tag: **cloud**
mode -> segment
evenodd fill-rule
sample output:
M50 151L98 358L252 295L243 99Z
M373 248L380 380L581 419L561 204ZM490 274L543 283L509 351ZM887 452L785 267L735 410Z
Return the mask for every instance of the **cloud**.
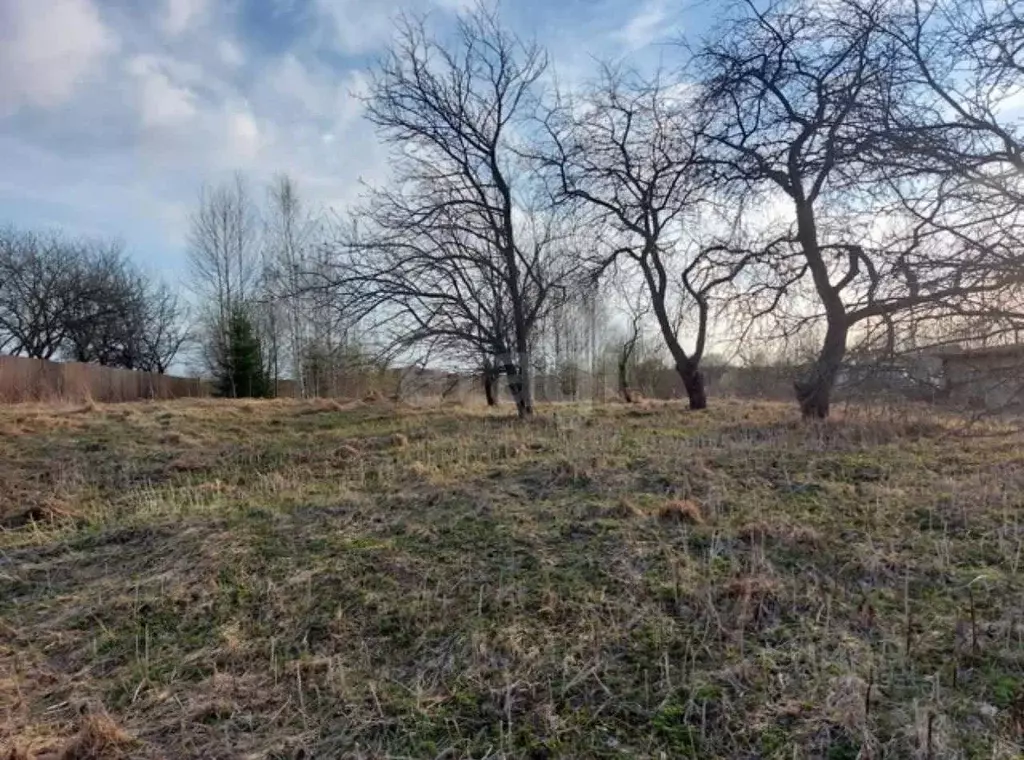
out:
M119 46L117 36L104 25L97 9L90 0L5 0L0 5L0 97L0 116L12 114L22 107L52 108L67 101L97 73L103 60Z
M637 50L647 46L656 40L664 34L666 24L669 20L669 16L667 0L648 0L636 14L617 35L618 39L630 50Z
M436 12L451 15L468 12L477 6L479 0L312 0L315 11L327 22L329 41L348 54L357 55L373 51L388 43L392 36L394 18L403 12L411 12L415 14L428 14Z
M433 0L434 4L443 10L455 13L461 13L471 11L477 6L478 0Z
M217 49L220 58L223 63L228 66L234 68L242 66L245 62L245 55L236 43L229 39L221 39L218 43Z
M331 96L330 88L314 80L314 76L310 71L294 54L289 53L282 56L267 67L264 82L270 89L268 97L300 107L305 114L322 115L326 105L325 101L329 100Z
M397 9L397 5L390 0L376 0L370 4L360 0L314 0L315 8L327 22L332 41L347 54L356 54L365 53L375 49L387 42L391 34L391 16Z
M245 104L229 108L226 114L227 138L227 144L237 164L250 163L259 156L261 141L261 133L255 117Z
M70 232L119 236L147 265L183 269L188 215L202 182L215 182L241 169L256 186L285 171L296 179L309 204L342 209L361 195L361 179L375 185L388 177L388 148L377 140L372 126L362 116L369 61L392 39L392 19L401 11L428 12L437 29L450 29L452 13L469 9L474 0L154 0L139 2L100 0L0 0L0 207L0 225L8 221L29 226L62 226ZM574 16L549 29L543 26L549 7L540 0L519 2L508 12L526 38L537 24L556 54L578 52L583 67L602 46L622 50L609 27L626 12L625 0L601 0L623 4L602 12L593 30ZM653 33L637 16L630 37L635 41Z
M321 63L305 61L293 54L286 54L268 65L261 79L261 87L252 94L257 102L269 109L279 109L291 121L306 120L334 130L350 126L361 116L363 109L361 98L367 90L367 77L362 71L355 69L342 73Z
M148 130L159 130L184 127L197 116L196 97L191 90L174 82L161 65L158 58L139 56L128 62L127 70L138 82L140 87L139 116L143 127Z
M181 34L204 17L207 11L207 0L166 0L163 18L161 22L163 30L166 34L173 37Z
M1001 118L1009 120L1014 119L1019 119L1024 117L1024 86L1019 87L1014 86L1003 92L1001 97L999 97L995 106L996 115Z

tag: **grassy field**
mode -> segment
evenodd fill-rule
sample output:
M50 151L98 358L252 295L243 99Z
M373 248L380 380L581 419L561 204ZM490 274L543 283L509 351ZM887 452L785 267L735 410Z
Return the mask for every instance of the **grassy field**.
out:
M529 424L476 409L413 409L373 403L200 401L73 408L8 407L0 416L0 758L686 758L1019 758L1024 750L1024 438L1013 431L920 414L842 411L830 424L801 424L791 406L718 401L710 413L689 413L676 404L546 408Z

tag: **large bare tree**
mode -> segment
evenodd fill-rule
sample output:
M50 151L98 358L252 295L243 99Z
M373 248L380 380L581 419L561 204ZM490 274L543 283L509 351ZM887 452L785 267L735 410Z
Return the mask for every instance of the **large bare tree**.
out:
M722 184L775 207L789 221L789 232L757 255L764 281L776 281L775 302L797 295L808 296L803 308L792 310L798 320L825 323L820 353L794 385L804 416L827 417L832 391L852 338L880 322L892 326L898 318L969 310L979 297L1011 287L1014 280L1006 237L983 239L980 230L993 230L987 207L963 203L952 184L910 151L901 118L919 107L906 80L906 56L890 32L893 5L875 0L836 3L788 2L768 5L744 1L719 37L700 50L705 90L704 106L714 117L707 131L711 161Z
M370 194L358 234L350 234L341 277L403 344L426 346L469 361L486 357L506 374L520 417L533 414L530 354L535 327L561 293L574 261L566 252L571 237L561 217L551 209L518 147L534 105L534 89L547 64L545 53L535 44L524 42L503 28L494 12L480 7L460 19L450 45L431 37L421 19L400 19L392 51L381 61L371 87L367 114L383 138L395 147L393 184Z
M165 283L142 272L124 253L120 242L71 238L55 233L33 233L8 228L0 231L0 349L40 359L60 358L123 368L165 372L180 350L187 336L186 314L178 294Z
M582 209L591 225L595 255L589 263L596 274L623 258L639 272L658 328L688 395L690 409L705 409L707 402L705 383L699 365L709 339L715 290L735 279L747 261L741 256L722 263L714 254L726 250L725 243L701 245L711 227L707 222L713 214L701 168L700 137L693 97L684 86L667 86L660 77L647 80L605 66L598 81L578 97L565 99L549 111L544 120L549 141L542 161L553 176L557 195Z
M1014 339L1024 326L1024 119L1020 108L1024 92L1024 6L1017 0L940 0L924 3L919 0L906 0L894 3L884 18L864 17L877 23L900 54L899 107L892 109L885 140L881 141L876 161L889 176L904 213L962 251L959 267L974 283L968 296L952 310L925 312L924 327L934 340L943 340L932 323L957 325L946 337L969 342ZM909 324L917 331L922 320L914 319Z
M144 311L146 291L145 281L126 257L120 243L96 241L90 243L80 242L75 247L75 292L79 295L65 307L64 318L68 329L62 353L71 360L81 362L92 362L107 366L126 366L131 369L130 350L138 323L137 316Z
M778 270L780 259L800 277L809 274L826 328L820 354L806 375L796 383L797 396L805 416L827 416L832 389L845 355L851 318L844 294L857 276L863 260L862 240L847 240L838 234L842 223L827 216L835 207L829 202L840 193L850 193L864 173L862 152L866 136L880 117L880 97L889 68L869 33L835 23L834 8L807 3L775 3L766 8L749 1L739 5L736 17L730 19L720 38L706 45L699 55L705 81L704 106L715 118L707 130L712 161L722 182L749 192L787 200L792 211L791 256L787 245L763 253L768 268Z
M0 344L10 353L42 359L52 359L66 346L69 330L68 314L79 312L83 294L80 288L81 253L76 243L56 233L36 233L8 227L0 231Z

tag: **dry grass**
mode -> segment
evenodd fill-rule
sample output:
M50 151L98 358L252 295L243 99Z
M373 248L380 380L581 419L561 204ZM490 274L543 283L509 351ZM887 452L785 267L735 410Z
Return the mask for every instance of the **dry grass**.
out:
M909 411L846 409L830 423L803 425L788 406L723 400L709 414L690 414L674 403L546 408L531 425L470 408L416 409L369 397L356 403L191 401L67 407L23 406L0 409L0 727L0 758L376 757L1017 758L1024 752L1024 442L1017 432Z
M106 714L86 715L79 731L57 755L58 760L111 760L122 757L129 758L136 742Z

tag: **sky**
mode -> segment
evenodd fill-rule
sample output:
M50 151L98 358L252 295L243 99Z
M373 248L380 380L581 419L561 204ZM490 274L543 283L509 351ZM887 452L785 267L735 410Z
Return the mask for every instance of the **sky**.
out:
M388 47L395 15L403 11L428 14L429 23L442 33L474 0L0 0L0 223L33 229L62 229L71 234L120 239L144 268L174 281L184 274L189 217L203 183L215 183L240 170L257 186L281 172L291 175L308 202L339 211L359 197L362 182L379 183L387 178L387 152L363 117L360 98L375 58ZM673 50L667 43L702 26L707 12L669 0L503 0L501 16L519 34L547 46L560 83L582 81L592 74L595 60L662 59Z

